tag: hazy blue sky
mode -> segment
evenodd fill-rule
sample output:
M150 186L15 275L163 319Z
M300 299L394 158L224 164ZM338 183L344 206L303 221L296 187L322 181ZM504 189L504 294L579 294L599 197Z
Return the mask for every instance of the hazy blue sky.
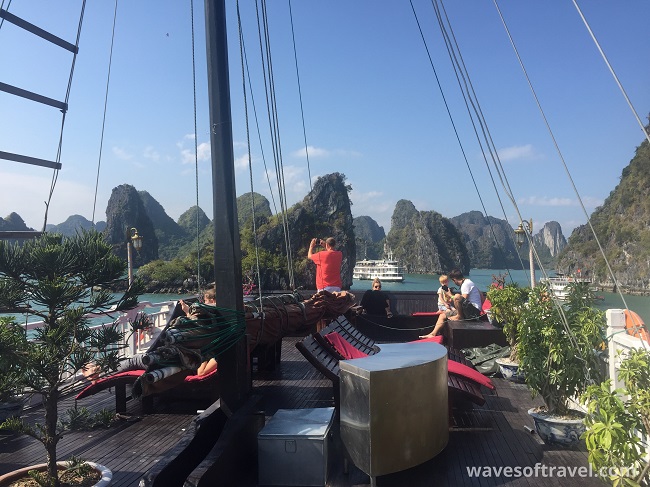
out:
M439 90L409 2L393 0L295 0L291 3L312 178L335 171L344 173L352 188L353 216L369 215L387 230L396 201L409 198L419 210L434 210L449 218L481 207ZM119 2L95 221L103 220L111 189L124 182L151 193L174 219L196 202L190 7L189 0L132 0ZM612 191L644 136L570 0L499 0L500 7L583 200L590 213ZM552 219L560 222L565 234L586 221L517 61L492 0L447 0L445 6L493 139L523 217L541 224ZM114 5L110 0L92 0L87 3L63 136L62 163L47 222L58 224L73 213L92 218ZM579 4L644 123L650 108L650 67L647 38L650 3L646 0L579 0ZM287 0L268 1L270 35L286 189L289 205L303 199L309 187ZM5 22L0 29L0 81L61 100L65 95L72 55ZM504 219L470 122L429 0L413 2L464 149L489 214ZM48 159L55 159L62 113L0 92L0 150ZM52 170L0 160L0 215L18 212L30 227L41 229ZM200 205L212 218L203 1L194 2L196 46ZM227 0L234 141L238 195L250 190L235 1ZM81 0L12 0L9 11L74 43ZM241 16L267 168L274 171L261 78L255 9L252 1L241 1ZM252 132L253 189L270 198L257 133ZM513 205L504 199L507 217L514 226L518 221Z

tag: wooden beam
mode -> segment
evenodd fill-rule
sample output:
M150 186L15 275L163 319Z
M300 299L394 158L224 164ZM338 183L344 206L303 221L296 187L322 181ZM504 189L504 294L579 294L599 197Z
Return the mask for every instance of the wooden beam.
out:
M67 112L68 106L66 103L23 89L4 83L0 82L0 90L11 94L60 109L63 113Z
M56 169L61 169L62 166L61 163L46 160L23 155L0 151L0 159L8 160L34 165Z
M10 13L4 9L0 9L0 18L3 18L7 21L25 30L67 50L75 54L78 54L78 47L28 22L17 16Z

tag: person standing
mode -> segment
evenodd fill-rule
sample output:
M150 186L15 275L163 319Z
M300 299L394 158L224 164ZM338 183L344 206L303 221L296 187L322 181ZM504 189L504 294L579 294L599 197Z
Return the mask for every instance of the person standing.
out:
M382 315L391 318L393 317L390 307L390 302L387 294L381 291L381 282L379 278L375 278L372 283L372 290L367 290L364 294L360 303L365 313L373 315Z
M336 242L332 236L323 241L316 238L311 239L308 254L308 258L314 262L316 266L316 287L318 291L340 292L342 287L341 277L340 273L342 261L342 252L335 250ZM324 250L313 252L317 245L324 246Z

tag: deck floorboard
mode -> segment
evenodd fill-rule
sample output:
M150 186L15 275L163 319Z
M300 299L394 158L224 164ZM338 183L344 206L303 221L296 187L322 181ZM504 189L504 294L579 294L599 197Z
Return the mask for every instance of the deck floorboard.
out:
M526 386L495 379L496 393L485 392L486 404L479 408L455 411L447 448L435 458L410 470L376 478L378 487L460 486L483 487L503 486L532 487L606 485L597 479L587 477L529 476L509 477L492 472L492 476L478 478L468 475L468 468L526 467L533 473L536 464L551 467L588 467L585 446L573 451L546 447L537 436L526 431L523 426L533 426L526 410L540 404L540 399L532 400ZM66 433L58 447L59 457L63 459L73 455L108 466L113 472L113 487L137 486L144 473L163 459L192 425L197 409L204 409L208 405L180 401L156 400L153 414L143 414L137 401L127 401L127 415L131 420L122 420L110 428ZM281 364L273 372L254 372L253 391L263 396L265 413L267 420L279 409L326 407L335 405L331 383L305 360L295 347L298 338L284 338ZM0 432L0 474L25 466L45 461L44 448L35 439ZM351 464L347 475L343 471L342 454L338 446L333 453L336 461L328 483L329 487L358 487L370 485L369 477ZM96 412L104 408L115 410L114 391L106 390L80 401L79 405ZM37 421L42 415L42 407L33 407L25 413L29 421ZM75 406L72 395L61 402L60 412ZM240 483L241 487L256 486L254 482Z

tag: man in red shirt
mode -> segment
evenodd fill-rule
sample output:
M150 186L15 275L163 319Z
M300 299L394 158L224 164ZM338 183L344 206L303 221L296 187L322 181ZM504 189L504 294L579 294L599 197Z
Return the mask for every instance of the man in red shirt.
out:
M341 291L342 283L340 273L342 258L342 252L335 250L336 242L334 238L330 237L324 241L313 238L309 247L308 256L316 265L316 286L318 291L325 290L331 292L337 292ZM313 253L316 245L325 246L325 250Z

